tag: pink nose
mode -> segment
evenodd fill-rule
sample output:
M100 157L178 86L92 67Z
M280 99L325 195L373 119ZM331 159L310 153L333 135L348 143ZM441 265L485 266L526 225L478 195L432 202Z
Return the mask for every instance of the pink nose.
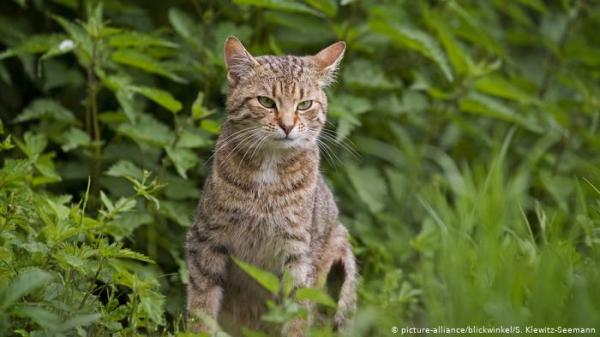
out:
M294 125L288 125L280 123L279 124L279 125L284 132L285 132L286 136L291 132L294 127Z

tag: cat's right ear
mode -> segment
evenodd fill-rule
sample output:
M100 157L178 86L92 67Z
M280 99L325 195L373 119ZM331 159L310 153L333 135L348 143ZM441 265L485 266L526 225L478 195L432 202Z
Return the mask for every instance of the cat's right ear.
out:
M225 42L224 51L225 62L228 70L228 79L231 84L235 83L246 74L252 71L254 67L258 65L258 63L246 49L240 41L235 36L229 36Z

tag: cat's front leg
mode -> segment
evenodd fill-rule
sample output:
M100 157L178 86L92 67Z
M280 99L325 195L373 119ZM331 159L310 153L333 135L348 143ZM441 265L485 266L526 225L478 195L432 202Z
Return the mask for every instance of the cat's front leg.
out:
M187 261L189 272L189 280L187 288L187 307L188 329L195 332L214 332L223 294L223 288L225 281L227 266L229 260L229 256L227 248L214 242L195 225L191 229L188 235L187 242Z
M314 277L315 273L314 266L310 252L308 243L309 239L309 234L307 232L299 234L289 234L286 245L287 249L287 253L284 264L285 270L289 272L293 281L293 287L294 291L300 288L312 287L314 283ZM297 318L290 321L285 324L282 331L282 335L286 337L303 337L306 330L310 327L312 320L312 305L307 301L301 301L301 304L308 314L306 319Z

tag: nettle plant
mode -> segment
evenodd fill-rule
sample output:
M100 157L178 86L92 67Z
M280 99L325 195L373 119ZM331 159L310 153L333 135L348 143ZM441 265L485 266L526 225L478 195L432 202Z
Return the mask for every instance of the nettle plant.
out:
M194 201L199 192L192 182L186 182L187 171L199 164L199 157L194 150L211 146L210 136L218 131L217 123L205 117L213 113L202 106L203 94L199 95L188 116L177 117L183 105L169 93L154 86L158 76L180 84L187 81L177 74L177 44L155 35L113 27L103 20L103 6L88 7L86 22L74 22L53 14L47 14L63 31L58 33L21 36L22 40L0 54L0 60L17 57L26 71L33 65L32 77L46 77L45 84L83 98L77 109L70 109L60 103L70 99L39 98L33 101L12 121L16 130L27 129L20 137L8 135L2 138L1 149L6 154L20 159L4 159L0 175L0 334L15 333L25 336L87 335L128 335L143 333L163 335L166 329L177 330L184 325L180 319L182 290L168 287L186 282L186 271L181 249L183 230L169 230L170 226L189 226ZM166 275L152 261L159 258L179 268ZM66 58L71 64L76 61L79 70L66 70L54 58ZM85 191L82 195L53 195L50 191L58 185L60 192ZM144 247L149 256L135 252L124 245ZM165 305L163 292L175 299L170 307Z

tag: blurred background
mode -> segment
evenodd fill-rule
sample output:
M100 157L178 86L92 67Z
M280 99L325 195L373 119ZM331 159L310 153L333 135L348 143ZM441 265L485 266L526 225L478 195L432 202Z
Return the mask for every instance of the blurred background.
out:
M337 198L344 224L349 228L361 275L359 312L349 336L390 336L394 327L522 326L592 328L600 332L600 2L589 0L426 0L416 1L304 0L162 1L2 0L0 8L0 336L90 336L185 335L183 317L187 274L183 241L210 164L212 148L225 115L226 73L221 52L226 36L236 35L253 54L311 54L340 39L349 43L336 84L328 90L330 105L328 129L323 136L322 170ZM279 325L294 313L288 302L276 302L265 319ZM316 328L313 336L334 336L330 328ZM247 332L247 337L264 336L259 332Z

